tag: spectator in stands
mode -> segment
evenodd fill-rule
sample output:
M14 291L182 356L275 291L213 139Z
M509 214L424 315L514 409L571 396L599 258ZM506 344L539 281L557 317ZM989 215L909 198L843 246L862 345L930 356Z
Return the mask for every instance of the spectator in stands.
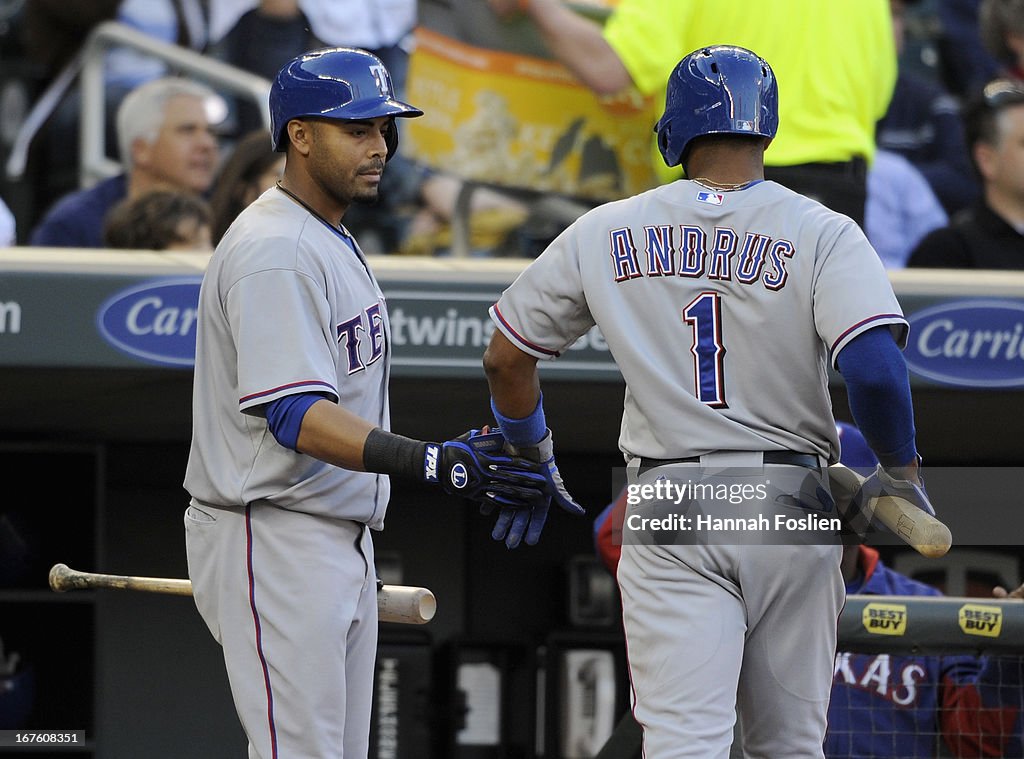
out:
M971 155L983 187L982 198L953 217L949 225L930 233L911 254L908 266L918 267L994 269L1024 269L1024 82L1001 79L989 83L965 108L964 116Z
M208 0L121 0L114 20L157 41L203 53L209 45ZM169 75L170 70L166 61L161 58L133 47L114 45L107 51L104 66L104 91L106 115L106 152L109 157L116 158L116 147L119 143L115 114L127 94L147 82Z
M212 219L209 204L199 196L191 192L171 190L154 190L132 198L126 198L111 209L104 222L104 242L106 247L120 249L212 251L211 224Z
M979 14L979 25L983 43L990 54L1004 67L1003 76L1024 82L1024 0L983 0Z
M939 734L953 756L965 758L986 756L1023 757L1021 719L1024 714L1024 675L1021 657L995 657L858 654L837 653L824 753L831 759L931 759L938 755ZM842 568L848 594L938 596L940 591L885 567L875 549L862 545L848 545L843 551ZM595 545L600 558L614 575L621 549L622 527L627 507L625 489L594 522ZM859 471L873 470L877 460L858 429L848 423L837 423L843 464ZM641 728L627 715L616 728L617 745L623 746L623 736L633 735L633 744L640 749ZM993 588L993 597L1024 599L1024 585L1008 593L1004 588Z
M122 0L25 0L23 33L25 50L31 61L42 68L44 80L48 82L53 79L78 51L88 33L99 23L113 19Z
M241 68L272 78L282 63L311 48L323 46L350 46L368 50L380 58L390 73L396 97L404 98L413 32L417 17L417 0L221 0L211 5L211 31L216 42L214 49L216 55ZM392 253L400 248L414 207L418 205L424 174L408 156L400 151L391 161L381 181L378 203L351 207L345 216L345 225L360 242L361 248L368 254ZM258 127L257 114L244 103L238 109L239 132Z
M445 172L427 172L421 186L419 203L402 235L399 252L406 255L449 255L453 244L456 204L465 183L459 178ZM520 248L517 231L522 229L531 213L529 204L489 187L475 187L468 202L468 242L472 256L505 255L514 256L527 255Z
M210 199L213 221L213 240L216 244L239 213L262 193L275 185L282 175L285 161L284 154L272 150L269 132L264 129L257 129L244 136L235 146L219 172Z
M0 247L7 247L16 245L16 225L14 216L4 201L0 198Z
M562 0L488 0L494 12L507 18L524 9L536 24L550 51L587 86L599 94L614 94L634 84L644 94L657 94L663 103L665 82L680 57L702 46L726 42L754 50L771 64L779 80L786 83L779 102L779 130L765 158L765 175L863 223L866 198L866 173L875 151L875 124L886 112L896 78L897 63L888 0L861 0L851 3L791 0L782 14L774 3L753 0L736 0L712 5L698 0L620 0L603 26L571 10ZM678 178L678 170L661 174L665 181Z
M878 147L901 155L907 159L922 173L949 215L976 200L979 190L970 164L958 102L940 83L900 68L897 78L894 93L886 113L878 123L876 136ZM918 0L891 0L894 39L898 54L902 54L906 44L905 25L906 6Z
M905 267L911 252L926 234L947 224L948 218L941 204L924 177L909 161L899 154L879 149L868 175L868 191L865 218L865 233L887 269L899 269Z
M233 27L253 24L264 33L270 32L287 38L266 40L272 50L280 50L290 45L297 55L310 47L301 47L307 39L320 41L315 46L350 46L365 49L380 57L390 73L396 96L404 95L408 66L408 57L412 42L411 36L417 20L417 0L212 0L210 7L210 38L219 46L231 33ZM311 37L302 36L296 22L299 17L308 20ZM249 59L266 70L271 66L269 61L259 62ZM243 18L253 10L258 14L243 22ZM250 52L259 53L259 48L250 46ZM271 76L276 73L276 68L270 71Z
M34 197L47 200L64 195L78 187L80 109L81 101L78 89L72 87L73 77L59 75L67 68L69 75L75 68L75 59L89 33L102 22L113 20L121 0L26 0L21 31L25 54L41 74L40 84L54 89L53 108L33 145L28 181ZM36 209L32 208L32 216L21 221L29 228L38 220Z
M102 222L108 210L125 197L135 197L152 189L169 188L205 193L212 183L218 160L218 143L207 115L207 104L217 96L206 86L180 78L168 77L149 82L130 93L118 110L117 128L124 173L104 180L90 188L71 193L57 201L33 232L30 241L31 245L92 248L102 247Z
M988 52L982 43L979 25L979 12L982 0L937 0L935 8L942 31L940 47L940 57L944 80L948 88L953 94L962 99L979 89L986 83L999 75L999 64Z
M114 20L139 31L156 40L202 52L209 46L208 3L204 0L121 0ZM115 46L108 52L105 67L105 84L115 105L129 92L144 83L168 75L168 66L163 60L134 48Z
M272 80L283 65L303 52L326 46L313 32L308 18L301 10L299 0L261 0L257 3L246 0L233 6L237 12L252 4L233 24L224 36L210 48L211 55L241 69ZM263 126L262 115L251 101L237 99L234 131L241 135ZM225 23L225 19L218 19L219 24Z

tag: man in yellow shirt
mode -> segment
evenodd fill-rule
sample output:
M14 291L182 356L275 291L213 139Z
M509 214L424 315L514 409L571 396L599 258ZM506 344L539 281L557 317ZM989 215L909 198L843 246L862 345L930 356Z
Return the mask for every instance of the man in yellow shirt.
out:
M631 85L664 103L665 82L681 56L706 45L729 44L756 50L772 66L782 84L779 99L779 130L766 157L766 176L851 217L863 226L867 166L873 160L875 124L887 111L898 69L888 0L773 0L769 2L729 0L713 3L700 0L620 0L603 25L577 13L560 0L488 0L496 13L507 18L520 11L530 15L550 51L588 87L599 94L613 94ZM663 182L680 178L679 169L668 169L656 161Z

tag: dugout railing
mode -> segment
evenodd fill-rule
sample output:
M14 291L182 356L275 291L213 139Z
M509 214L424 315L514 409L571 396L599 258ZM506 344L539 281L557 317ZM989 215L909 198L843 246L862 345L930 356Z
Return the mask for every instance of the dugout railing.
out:
M932 654L964 653L976 655L1024 654L1024 601L959 597L850 595L839 619L839 650L869 653Z
M1024 703L1024 601L963 597L850 595L840 617L833 699L842 698L844 688L857 692L840 710L846 713L830 722L826 744L828 759L871 756L898 759L1021 756L1024 738L1021 732ZM641 759L640 727L626 713L596 755L596 759ZM955 706L947 706L945 689L956 687L949 679L957 669L969 685L981 686L958 693ZM735 749L731 757L742 755Z
M108 20L91 31L81 49L36 101L19 128L5 166L7 178L12 181L19 180L26 171L31 143L68 91L77 83L81 91L81 109L79 127L80 154L79 181L83 187L119 172L122 164L108 157L105 148L105 121L107 117L104 92L104 64L107 51L114 47L127 47L161 60L170 67L169 73L186 74L207 83L218 91L226 91L255 104L267 129L270 125L268 102L270 82L264 78L188 48L163 42L122 23Z

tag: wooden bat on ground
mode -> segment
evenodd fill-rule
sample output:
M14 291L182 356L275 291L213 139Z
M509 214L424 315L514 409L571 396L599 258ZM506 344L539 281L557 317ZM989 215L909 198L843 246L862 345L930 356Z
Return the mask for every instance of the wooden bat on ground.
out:
M52 567L49 573L49 586L56 592L85 589L108 588L188 596L192 594L191 582L186 579L178 579L101 574L74 570L61 562ZM379 621L408 624L425 624L432 619L436 611L436 600L429 588L394 585L383 585L377 593Z
M872 518L883 524L910 546L926 557L937 558L946 554L952 545L951 531L943 522L903 498L888 496L872 499L867 508L869 513L873 510ZM865 478L847 467L838 464L829 467L829 475L833 485L833 494L836 495L836 485L851 496L859 489Z

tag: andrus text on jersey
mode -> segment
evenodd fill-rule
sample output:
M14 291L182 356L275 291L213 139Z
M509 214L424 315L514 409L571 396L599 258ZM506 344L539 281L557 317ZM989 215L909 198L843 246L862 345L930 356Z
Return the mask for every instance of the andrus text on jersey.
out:
M766 289L776 291L784 287L788 278L787 263L797 251L791 241L749 231L743 235L728 227L715 227L710 233L697 225L653 225L643 227L642 238L638 246L632 227L609 230L609 250L614 281L623 282L642 277L666 277L673 276L714 280L736 281L745 285L753 285L760 282Z

